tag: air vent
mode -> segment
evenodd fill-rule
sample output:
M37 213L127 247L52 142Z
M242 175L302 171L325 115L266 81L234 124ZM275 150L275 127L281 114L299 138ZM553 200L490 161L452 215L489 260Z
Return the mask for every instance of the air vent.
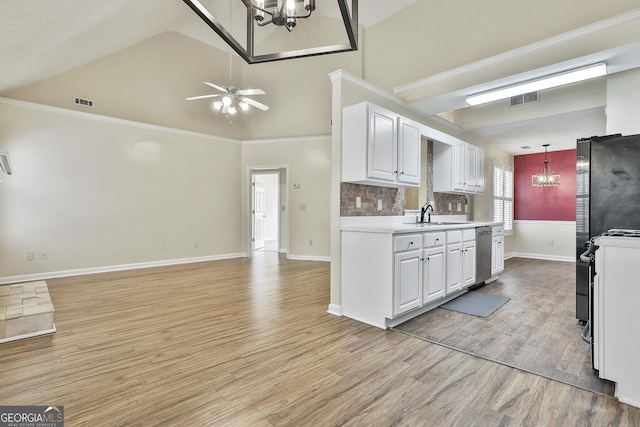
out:
M527 93L521 95L515 96L510 98L510 105L511 107L515 106L522 105L533 102L537 102L539 100L537 91L533 92Z
M81 106L93 108L94 103L92 100L81 98L76 97L75 99L74 97L74 103Z

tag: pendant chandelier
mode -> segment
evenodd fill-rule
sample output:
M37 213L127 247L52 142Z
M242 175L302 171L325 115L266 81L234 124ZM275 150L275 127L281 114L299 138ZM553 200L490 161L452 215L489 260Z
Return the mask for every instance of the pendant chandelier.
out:
M231 0L227 3L221 0L182 0L190 8L244 60L249 64L253 64L344 52L354 51L358 49L358 0L324 0L320 2L313 0ZM292 34L285 39L276 33L283 31L282 27ZM235 10L236 20L229 19L231 10ZM306 20L293 32L300 20Z
M544 160L543 164L539 170L537 174L532 175L532 186L560 186L560 175L557 173L550 172L549 169L547 157L547 151L549 144L544 144L545 150Z
M254 18L259 26L264 26L269 24L273 24L277 26L284 26L290 33L297 24L297 19L305 19L310 17L315 8L315 0L305 0L297 2L294 0L279 0L275 1L255 0L251 0L251 4L254 9ZM265 14L270 16L270 19L265 20Z

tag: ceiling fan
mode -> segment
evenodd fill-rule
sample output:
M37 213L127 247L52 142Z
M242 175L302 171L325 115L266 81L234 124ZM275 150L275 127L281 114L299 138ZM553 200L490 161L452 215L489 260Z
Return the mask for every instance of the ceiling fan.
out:
M185 98L188 100L195 100L200 99L222 97L221 100L215 101L213 105L216 110L220 111L224 114L235 114L238 107L244 111L248 110L250 105L265 111L269 110L268 106L253 99L246 97L250 95L265 95L264 91L260 89L240 89L234 86L222 86L209 82L202 82L205 84L218 90L223 93L217 94L212 94L196 96Z

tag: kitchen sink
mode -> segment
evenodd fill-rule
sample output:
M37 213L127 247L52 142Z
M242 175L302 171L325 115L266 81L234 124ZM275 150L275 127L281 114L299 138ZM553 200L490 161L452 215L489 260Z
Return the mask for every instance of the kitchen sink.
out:
M441 226L444 225L457 225L468 224L464 222L432 222L430 223L424 222L422 223L418 223L414 224L418 227Z

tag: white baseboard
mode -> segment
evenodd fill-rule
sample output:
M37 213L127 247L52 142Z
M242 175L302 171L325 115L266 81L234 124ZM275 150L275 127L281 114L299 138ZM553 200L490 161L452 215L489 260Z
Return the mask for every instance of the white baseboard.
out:
M327 312L330 314L338 316L342 316L343 315L342 306L340 305L333 304L329 304Z
M137 263L100 267L58 271L41 273L4 277L0 277L0 284L18 283L57 278L93 274L120 271L136 269L176 265L226 259L247 257L247 253L237 253L235 254L229 254L177 259Z
M309 256L293 255L289 254L286 259L292 260L313 261L330 262L331 258L327 256Z
M520 253L515 252L510 256L513 257L523 258L536 259L552 261L571 262L576 262L575 257L563 256L559 256L544 254Z
M56 332L57 331L55 326L54 324L52 329L45 330L31 333L20 335L9 337L2 339L0 339L0 344L17 340L30 338L39 336L44 335L52 334Z

